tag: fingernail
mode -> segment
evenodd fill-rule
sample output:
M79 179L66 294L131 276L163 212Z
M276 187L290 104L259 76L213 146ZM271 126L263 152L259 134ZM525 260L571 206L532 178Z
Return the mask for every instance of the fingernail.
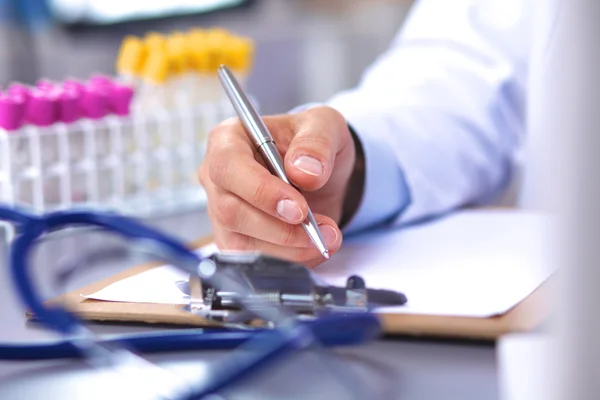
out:
M287 199L285 199L278 202L276 210L279 215L287 221L292 223L296 223L300 222L304 219L303 214L301 209L295 201Z
M323 171L323 166L321 162L312 156L302 155L294 161L293 165L300 170L310 175L317 176L322 175Z
M338 235L336 230L332 227L328 225L324 224L323 225L319 225L320 230L324 241L327 246L327 247L331 246L336 242L337 238Z

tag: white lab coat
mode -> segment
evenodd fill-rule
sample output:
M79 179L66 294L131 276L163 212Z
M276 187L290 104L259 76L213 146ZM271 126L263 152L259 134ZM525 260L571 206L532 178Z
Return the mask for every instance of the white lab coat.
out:
M350 233L382 224L405 224L445 213L465 205L491 202L508 187L518 166L525 130L525 113L529 52L531 37L532 4L526 0L422 0L415 3L406 22L388 50L366 70L358 86L335 96L327 103L341 112L359 136L365 150L366 164L365 192L358 212L345 231Z

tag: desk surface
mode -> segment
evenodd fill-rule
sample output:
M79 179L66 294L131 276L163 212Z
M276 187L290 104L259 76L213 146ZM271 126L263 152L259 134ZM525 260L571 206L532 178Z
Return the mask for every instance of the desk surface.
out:
M385 399L420 400L440 399L451 400L498 400L497 363L493 344L420 340L409 338L385 338L363 347L338 350L342 358L364 382L380 389ZM116 385L106 384L112 378L91 373L85 365L75 361L45 362L0 362L0 398L4 400L59 398L65 400L85 398L90 399L122 398L114 397ZM348 398L343 388L313 355L304 355L260 376L232 392L226 399L309 398L313 399ZM0 274L0 341L30 341L54 338L37 325L25 321L23 308L15 297L5 267ZM198 213L174 216L153 221L155 225L172 233L187 241L208 233L209 226L205 213ZM182 371L197 370L222 354L218 352L202 353L189 352L184 354L155 355L149 359ZM53 244L40 256L49 262L44 264L50 266L69 248L78 247L77 238L66 237ZM103 334L126 333L149 330L149 327L93 324L89 326L96 332ZM127 266L116 263L107 268L86 277L87 281L112 274ZM52 275L51 267L38 271L42 282ZM0 255L6 256L5 249L0 249ZM302 382L312 382L308 386Z
M557 364L552 361L556 355L552 352L558 347L551 335L540 333L534 334L515 334L507 335L498 342L498 356L500 389L502 400L538 400L552 398L553 385L549 383L557 381L552 377L558 377L557 372L553 369Z

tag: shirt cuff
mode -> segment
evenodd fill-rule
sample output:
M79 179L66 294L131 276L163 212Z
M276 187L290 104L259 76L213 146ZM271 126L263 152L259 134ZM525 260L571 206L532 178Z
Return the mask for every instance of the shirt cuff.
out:
M348 123L362 145L365 161L365 175L363 193L358 209L343 230L345 234L356 233L392 222L402 213L411 202L410 191L398 159L394 152L380 137L361 134L361 127L366 123L353 118L350 116L346 116Z

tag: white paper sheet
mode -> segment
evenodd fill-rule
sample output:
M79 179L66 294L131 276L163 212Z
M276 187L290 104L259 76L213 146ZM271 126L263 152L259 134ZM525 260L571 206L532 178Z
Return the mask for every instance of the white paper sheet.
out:
M107 301L141 303L180 304L185 304L189 303L189 296L183 293L178 286L178 282L188 282L189 278L189 273L170 265L157 267L136 275L116 282L92 294L82 294L82 296L87 298ZM203 256L208 256L218 251L217 247L212 243L199 249L197 253Z
M456 316L487 317L504 313L524 299L552 274L551 264L546 257L552 225L551 218L540 214L500 210L496 211L465 211L413 227L358 236L345 241L342 250L316 270L316 274L330 284L343 285L349 275L360 274L369 287L399 290L408 296L408 304L402 307L386 308L386 312ZM170 266L163 266L121 281L85 297L108 301L184 304L189 300L178 288L176 281L187 281L188 275ZM204 252L216 251L214 246L209 246Z

